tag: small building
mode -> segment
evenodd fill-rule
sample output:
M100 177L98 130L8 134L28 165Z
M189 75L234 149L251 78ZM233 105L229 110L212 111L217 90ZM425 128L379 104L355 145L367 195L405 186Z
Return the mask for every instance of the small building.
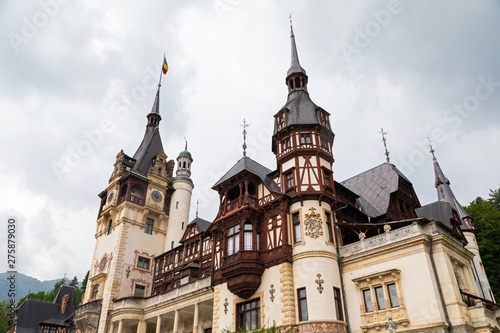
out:
M60 289L53 302L45 302L31 299L27 299L16 309L15 316L11 324L10 333L68 333L74 330L73 317L76 304L76 292L75 288L71 286L63 285Z

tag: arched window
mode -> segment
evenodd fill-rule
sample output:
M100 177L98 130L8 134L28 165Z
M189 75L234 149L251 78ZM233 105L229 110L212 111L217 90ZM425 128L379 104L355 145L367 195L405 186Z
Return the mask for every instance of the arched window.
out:
M125 184L121 186L119 193L119 198L120 198L126 195L127 189L127 185Z
M244 251L249 251L253 250L253 236L252 225L249 223L245 223L244 226Z
M92 292L91 299L93 299L97 298L97 297L99 290L99 284L95 284L97 285L94 285Z
M290 89L294 89L293 83L293 79L290 79L289 83L290 85Z
M112 220L109 220L108 225L108 229L107 233L108 235L111 234L112 230Z
M295 80L295 84L296 88L300 88L301 86L300 78L298 77L296 77Z

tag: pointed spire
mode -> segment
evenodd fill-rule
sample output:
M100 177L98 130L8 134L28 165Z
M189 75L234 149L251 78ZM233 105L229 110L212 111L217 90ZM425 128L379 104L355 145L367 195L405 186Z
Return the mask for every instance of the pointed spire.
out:
M386 158L387 163L390 163L389 150L388 152L386 141L386 137L385 137L388 133L389 132L384 132L383 127L381 127L381 132L379 132L382 136L382 140L384 145Z
M293 26L292 24L291 13L289 17L290 18L291 42L291 65L288 71L287 72L287 76L288 76L294 73L301 73L305 75L306 71L302 68L299 62L298 54L296 45L295 40L295 36L293 30Z
M185 151L187 151L188 146L188 142L186 138L187 137L184 137L185 143Z
M470 217L465 211L462 206L458 201L455 196L450 186L450 182L443 172L435 156L433 146L429 137L429 143L430 151L433 156L433 160L435 176L435 186L437 190L438 200L449 203L458 213L462 220L466 219L470 219ZM461 224L462 230L467 230L471 228L466 221Z
M244 118L242 125L239 125L243 127L243 134L244 142L242 146L243 150L243 155L245 158L246 154L246 147L247 149L246 141L246 137L247 133L246 128L249 127L250 124L245 122L247 121Z

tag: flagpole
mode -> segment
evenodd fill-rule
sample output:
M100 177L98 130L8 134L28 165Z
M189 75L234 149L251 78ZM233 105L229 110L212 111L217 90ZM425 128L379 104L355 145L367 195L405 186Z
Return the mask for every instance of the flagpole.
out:
M164 59L163 61L162 59L162 64L160 70L160 76L158 86L158 91L159 91L161 86L161 82L163 71L163 65ZM165 51L164 53L164 58L165 60Z

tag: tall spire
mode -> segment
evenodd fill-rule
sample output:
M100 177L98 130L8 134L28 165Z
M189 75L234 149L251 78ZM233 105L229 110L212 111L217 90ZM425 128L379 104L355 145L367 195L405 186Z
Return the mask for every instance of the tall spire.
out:
M384 145L386 158L387 163L390 163L389 150L388 152L386 141L386 137L385 137L388 133L389 132L384 132L383 127L381 127L381 132L379 132L382 136L382 140Z
M435 186L437 190L438 200L449 203L457 212L462 220L466 220L461 225L462 230L470 230L471 220L470 216L467 214L462 206L457 200L450 186L450 182L443 172L439 164L435 155L435 151L432 145L430 138L428 138L429 142L430 151L433 156L433 160L435 176Z
M287 76L290 76L291 74L298 73L306 74L306 72L301 66L299 62L298 54L296 45L295 40L295 36L293 30L293 26L292 24L291 13L289 17L290 18L291 42L291 65L287 73Z

